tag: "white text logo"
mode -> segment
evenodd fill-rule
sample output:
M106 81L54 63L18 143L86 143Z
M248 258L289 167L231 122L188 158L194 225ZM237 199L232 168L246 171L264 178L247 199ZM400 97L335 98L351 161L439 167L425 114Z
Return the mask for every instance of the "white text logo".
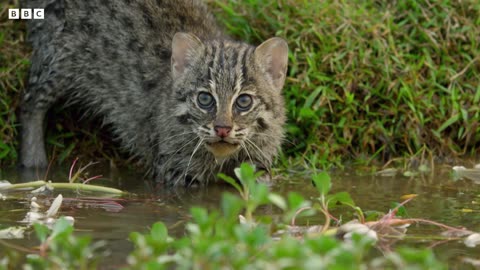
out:
M9 19L44 19L44 9L9 9L8 11L8 15Z

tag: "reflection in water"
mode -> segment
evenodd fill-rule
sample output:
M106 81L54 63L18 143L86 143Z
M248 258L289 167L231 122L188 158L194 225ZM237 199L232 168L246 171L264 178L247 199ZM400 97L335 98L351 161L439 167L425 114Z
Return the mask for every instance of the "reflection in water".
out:
M180 236L184 235L183 224L189 220L189 208L193 206L202 206L211 209L218 208L222 193L226 191L235 192L232 188L222 184L212 185L206 188L177 189L173 190L155 187L141 175L128 171L90 171L91 176L101 174L105 178L101 180L93 180L98 184L110 186L129 191L129 195L116 202L122 206L115 211L96 203L79 202L79 194L64 192L65 202L59 214L72 216L76 218L75 229L80 234L89 234L98 240L106 240L111 254L108 260L109 267L120 267L125 261L125 255L133 248L128 240L128 233L134 231L146 232L154 222L163 221L170 229L170 234ZM392 202L401 202L401 196L408 194L420 195L406 205L409 217L428 219L454 226L464 226L473 231L480 231L480 199L478 195L480 186L468 180L452 181L451 168L439 167L434 173L410 178L399 176L392 177L370 176L359 176L352 172L332 174L333 188L332 192L347 191L359 207L366 211L368 210L386 212L392 207ZM29 203L24 194L0 203L0 228L17 225L29 208ZM458 241L434 246L438 257L455 264L459 264L462 257L475 257L480 251L478 247L470 249ZM292 177L291 179L280 181L271 188L276 192L284 195L293 190L308 199L314 199L317 195L309 179ZM412 225L407 234L426 235L437 235L441 231L437 228L425 225L419 226ZM29 176L12 171L0 171L0 179L7 179L12 182L21 182L32 177L31 171ZM48 179L55 181L66 181L68 177L68 170L51 170ZM15 244L32 246L31 240L14 240ZM409 242L402 241L401 243L416 246L425 246L425 243ZM323 222L314 217L307 220L311 224ZM352 213L346 208L337 213L334 209L333 214ZM273 209L264 209L269 215ZM343 214L344 220L352 218Z

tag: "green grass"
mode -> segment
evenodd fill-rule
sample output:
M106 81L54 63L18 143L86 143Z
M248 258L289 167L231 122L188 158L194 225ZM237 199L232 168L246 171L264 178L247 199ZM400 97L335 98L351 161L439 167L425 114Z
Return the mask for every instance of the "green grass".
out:
M293 0L240 1L210 0L209 3L221 23L233 37L256 44L272 36L282 36L288 41L290 49L289 77L284 91L289 113L288 138L293 144L286 143L282 164L292 164L290 157L299 157L314 166L326 167L352 161L364 164L372 160L384 162L397 157L409 157L426 152L441 160L476 154L480 144L480 5L475 1L302 1ZM17 131L15 113L28 65L28 48L24 44L24 24L6 20L2 14L0 37L0 164L12 164L16 156ZM67 159L81 149L89 149L85 153L92 153L98 157L117 158L113 143L103 145L102 134L91 128L72 130L66 127L70 121L65 121L50 133L49 154L55 149L56 155ZM73 136L66 138L61 134L72 132ZM54 140L61 136L60 142Z
M408 157L426 149L436 157L454 157L476 153L480 140L479 124L480 110L480 7L476 1L297 1L290 0L271 1L215 1L218 16L232 36L258 44L262 40L275 35L283 37L288 41L290 48L289 78L285 89L290 121L288 127L289 138L296 145L285 151L290 155L301 155L321 165L340 164L348 160L368 160L373 156L384 162L394 157Z
M15 112L18 109L20 92L24 89L24 80L29 66L28 57L28 51L24 43L25 37L23 24L14 23L7 19L7 7L0 7L0 165L6 162L17 159L17 136L18 132L17 127L17 120Z

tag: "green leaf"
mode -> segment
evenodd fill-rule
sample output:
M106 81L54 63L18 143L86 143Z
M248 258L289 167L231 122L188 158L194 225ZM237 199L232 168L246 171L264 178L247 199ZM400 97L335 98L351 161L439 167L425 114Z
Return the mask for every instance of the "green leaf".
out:
M10 152L11 149L5 144L1 143L0 144L0 159L2 159L6 157Z
M156 222L152 227L151 231L150 233L154 241L162 242L166 242L166 241L168 237L168 231L165 225L161 222Z
M313 175L312 178L312 179L317 190L320 194L321 195L325 196L330 191L331 187L331 179L327 172L321 172L321 173Z
M304 104L304 108L311 108L313 104L313 103L317 98L317 97L320 93L322 91L323 87L317 87L307 98Z
M220 173L219 172L218 177L234 187L241 195L242 193L242 187L238 184L236 180L231 177L226 175L222 173Z
M365 217L365 221L377 221L386 214L380 211L376 211L370 210L372 211L365 211L364 213Z
M37 223L34 223L33 226L38 239L42 242L42 243L46 241L47 238L50 231L45 225Z
M300 110L299 114L300 118L305 119L315 118L316 115L314 110L311 109L306 107L302 107Z
M349 193L345 192L339 192L328 197L328 205L330 209L338 204L341 204L350 206L354 207L356 205L355 204Z
M228 193L224 193L222 196L221 205L222 210L225 217L229 219L237 219L238 216L241 212L244 207L244 201L236 196L232 194Z
M339 247L339 243L338 242L335 238L327 236L320 236L320 237L313 239L307 239L306 244L316 253L322 255L326 254Z
M200 225L206 224L208 221L208 213L206 209L204 208L196 207L192 207L190 210L190 212L192 216L194 221Z
M287 208L287 204L285 200L282 196L281 196L277 194L271 193L267 195L269 196L268 197L269 201L281 209L285 211Z
M399 204L401 203L394 202L391 205L391 207L392 209L397 208L397 211L396 216L402 217L406 217L407 215L407 211L405 207L405 206Z
M63 217L62 217L58 219L55 224L52 231L52 238L64 233L67 234L73 232L73 228L69 221L68 221Z
M140 240L141 238L143 242L144 237L141 233L137 232L131 232L129 235L129 239L134 243L138 245Z
M455 115L451 117L441 125L439 129L437 129L438 134L454 123L458 121L460 117L459 117L458 113L457 115Z
M287 196L288 204L290 209L297 209L299 208L307 205L306 200L299 194L295 192L289 192L289 194Z
M243 186L249 188L255 183L255 176L254 171L255 173L255 167L247 163L242 163L240 167L241 168L235 168L234 171L235 174Z

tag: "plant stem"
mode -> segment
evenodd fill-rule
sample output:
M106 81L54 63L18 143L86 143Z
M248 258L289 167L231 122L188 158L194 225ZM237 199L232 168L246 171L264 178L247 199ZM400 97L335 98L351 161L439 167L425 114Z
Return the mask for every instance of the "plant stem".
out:
M29 189L37 188L42 186L47 185L54 188L75 190L90 191L109 193L118 194L124 194L125 192L121 190L113 188L95 185L90 185L78 183L51 183L41 180L35 181L26 183L14 184L6 186L0 187L0 191L3 190Z

